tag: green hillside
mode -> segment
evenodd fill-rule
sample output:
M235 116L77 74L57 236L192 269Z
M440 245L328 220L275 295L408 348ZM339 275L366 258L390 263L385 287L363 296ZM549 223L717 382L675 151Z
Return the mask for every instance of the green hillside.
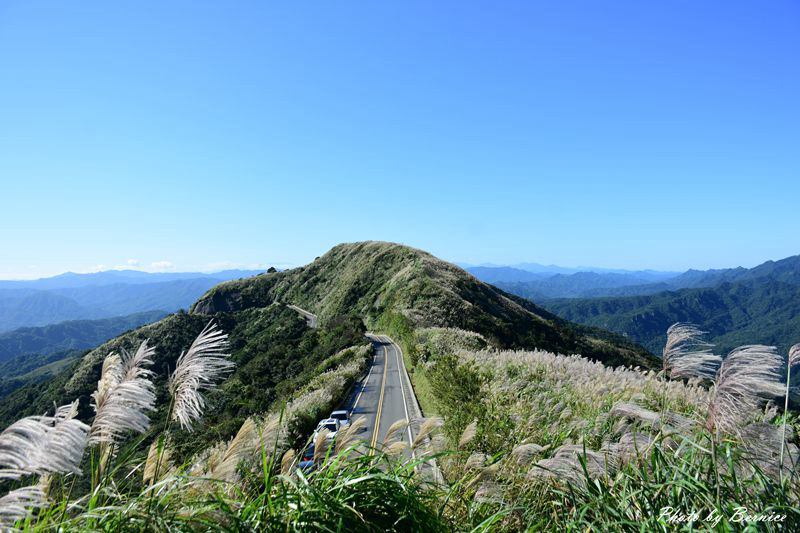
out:
M199 428L184 444L194 451L219 438L226 438L233 435L247 416L266 411L277 401L288 398L291 393L325 370L318 365L346 347L364 344L364 329L360 320L352 317L333 317L325 326L311 330L297 313L281 305L272 305L264 308L244 310L236 313L220 313L214 317L223 330L229 333L233 359L236 363L236 371L208 398L213 407L204 419L204 427ZM16 390L0 402L0 428L21 416L44 412L55 403L61 404L81 397L81 417L92 418L88 397L96 388L103 360L108 353L125 349L131 350L147 338L156 349L153 370L157 373L156 382L163 397L159 397L160 410L166 408L165 386L167 374L174 368L176 359L208 322L211 317L178 313L114 339L93 350L48 381L34 383Z
M365 319L368 327L396 325L398 321L413 327L455 327L480 333L494 345L503 348L537 348L560 353L576 353L614 365L626 364L648 367L656 363L655 359L639 347L617 336L569 323L524 299L511 295L478 280L455 265L442 261L425 252L402 245L382 242L362 242L339 245L310 264L299 268L221 284L211 290L193 306L192 313L209 314L261 307L274 302L293 303L316 313L322 322L340 314L354 313Z

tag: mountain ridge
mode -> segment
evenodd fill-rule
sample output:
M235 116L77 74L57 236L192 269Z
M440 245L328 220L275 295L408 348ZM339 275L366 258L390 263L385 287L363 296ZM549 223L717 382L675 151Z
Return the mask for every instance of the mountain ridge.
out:
M126 330L163 318L168 313L158 310L135 313L130 315L93 320L77 320L37 327L25 327L0 334L0 362L14 357L32 354L47 355L62 351L92 348L104 342L110 337L118 335Z
M613 364L638 364L645 366L656 364L651 356L638 347L625 344L624 340L572 325L542 308L481 281L457 266L443 261L424 251L393 243L367 241L338 245L310 264L294 269L221 284L212 289L191 308L190 313L205 314L230 311L277 302L292 303L316 313L322 321L347 309L363 317L369 327L377 324L385 312L398 313L417 327L456 327L481 333L500 347L535 347L563 353L577 353Z
M188 307L210 288L226 279L206 276L195 278L166 279L157 275L140 276L134 283L122 282L115 272L113 278L92 276L76 284L58 282L58 286L43 288L35 284L0 289L0 333L23 327L39 327L71 320L93 320L122 316L145 311L164 310L169 312ZM231 271L228 275L240 274L240 271Z
M606 272L584 272L553 274L539 278L532 278L527 275L514 275L518 270L504 270L485 267L472 273L485 281L492 283L505 290L534 301L542 301L548 299L618 297L656 294L662 292L692 288L715 287L723 283L755 280L768 277L789 283L800 283L800 256L791 256L777 261L769 260L749 269L741 267L705 270L691 269L673 276L649 277L646 271L622 273Z

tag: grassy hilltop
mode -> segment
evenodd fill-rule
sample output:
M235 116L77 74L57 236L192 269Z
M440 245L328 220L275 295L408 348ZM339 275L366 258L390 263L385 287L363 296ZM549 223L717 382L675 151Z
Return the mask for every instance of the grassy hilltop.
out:
M570 323L524 299L517 297L478 280L455 265L442 261L423 251L397 244L372 241L338 245L308 265L294 269L221 284L213 288L193 306L192 313L207 314L261 307L274 302L293 303L317 314L323 323L332 317L351 313L364 318L368 327L379 327L398 320L412 328L429 327L452 327L481 333L492 345L502 348L535 348L566 354L577 353L609 364L653 367L658 361L640 347L618 336L596 329Z

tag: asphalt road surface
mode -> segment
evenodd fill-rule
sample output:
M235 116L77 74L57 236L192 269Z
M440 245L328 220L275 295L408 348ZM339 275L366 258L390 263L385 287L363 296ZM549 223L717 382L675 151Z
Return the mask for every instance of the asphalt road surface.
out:
M392 424L399 420L408 422L411 417L409 404L411 391L405 377L401 351L388 337L377 335L368 335L374 346L374 358L366 377L357 383L349 399L343 407L351 412L351 421L363 416L366 420L366 429L363 434L371 448L380 448ZM393 441L401 440L407 444L411 444L410 429L404 428L402 432L396 435Z
M318 321L317 316L297 306L293 305L287 304L287 307L291 308L300 314L306 319L308 326L312 328L316 328Z

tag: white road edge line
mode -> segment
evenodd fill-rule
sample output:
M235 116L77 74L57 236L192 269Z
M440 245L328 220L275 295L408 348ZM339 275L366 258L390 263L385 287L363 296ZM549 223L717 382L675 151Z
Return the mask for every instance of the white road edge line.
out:
M416 457L414 450L412 446L413 440L411 429L411 423L407 403L405 396L404 383L403 375L401 369L405 364L401 365L399 347L392 342L387 336L387 340L392 347L395 353L398 369L398 375L405 414L406 416L407 430L409 442L409 448L413 459L417 458Z
M438 483L443 483L443 478L434 458L430 462L433 471L434 481ZM387 340L399 351L402 358L402 350L398 344L394 343L390 337L386 336ZM408 375L403 358L403 368L405 375L406 379L408 380L409 386L413 386ZM414 394L414 399L416 403L417 408L421 415L422 414L421 409L415 395ZM413 387L412 392L413 394Z

